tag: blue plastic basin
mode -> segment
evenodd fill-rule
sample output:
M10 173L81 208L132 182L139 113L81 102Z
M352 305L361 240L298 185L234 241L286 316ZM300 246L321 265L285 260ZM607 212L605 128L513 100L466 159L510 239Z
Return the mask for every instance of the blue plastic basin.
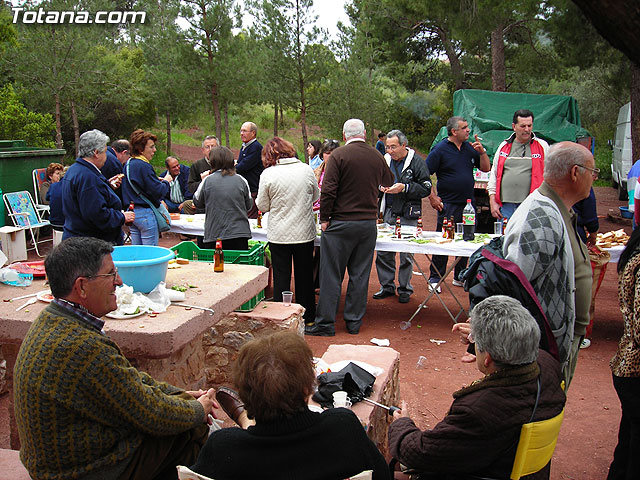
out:
M629 211L628 207L624 206L619 206L619 209L622 217L630 219L633 218L633 212Z
M168 267L168 262L175 257L174 252L164 247L143 245L128 245L126 246L115 246L112 256L115 265L124 284L132 286L135 292L150 293L159 283L165 280Z

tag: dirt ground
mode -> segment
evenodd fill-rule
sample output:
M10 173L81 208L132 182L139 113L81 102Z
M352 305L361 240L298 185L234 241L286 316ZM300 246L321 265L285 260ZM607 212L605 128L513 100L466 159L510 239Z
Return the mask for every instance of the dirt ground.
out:
M474 364L464 364L459 360L465 349L451 332L452 321L436 298L432 298L427 305L417 316L409 329L402 330L399 325L412 315L426 295L426 283L420 275L414 275L413 282L415 293L408 304L399 304L396 296L377 301L370 298L362 329L357 336L347 334L340 309L337 319L335 337L306 337L316 356L320 356L330 344L370 344L371 338L388 339L391 347L400 352L400 395L407 402L411 416L421 428L433 427L446 413L452 401L451 393L480 376ZM552 463L551 478L555 480L565 479L588 480L605 478L616 442L620 413L619 401L613 388L608 363L613 355L622 332L622 319L618 305L616 264L610 264L598 296L591 347L580 352L576 374L568 394L565 419ZM595 188L602 232L623 228L631 234L630 222L617 223L607 218L610 211L616 214L620 204L615 190L609 187ZM9 448L8 433L8 395L0 396L0 448ZM435 228L435 213L429 207L426 211L425 228ZM370 296L379 289L376 273L373 265L369 287ZM464 306L468 308L468 297L461 288L451 287ZM173 234L163 235L161 245L173 245L180 240ZM442 297L448 308L454 308L455 302L446 288ZM422 270L429 269L426 258L418 258ZM421 366L417 363L421 356L426 357ZM190 152L193 156L199 148Z

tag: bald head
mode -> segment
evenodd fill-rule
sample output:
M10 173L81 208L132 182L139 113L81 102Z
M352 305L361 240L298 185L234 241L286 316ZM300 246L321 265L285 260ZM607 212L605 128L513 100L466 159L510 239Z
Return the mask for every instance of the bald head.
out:
M590 190L597 173L593 156L587 148L577 143L564 141L556 143L549 148L544 158L544 179L558 194L569 208L579 201L589 196Z

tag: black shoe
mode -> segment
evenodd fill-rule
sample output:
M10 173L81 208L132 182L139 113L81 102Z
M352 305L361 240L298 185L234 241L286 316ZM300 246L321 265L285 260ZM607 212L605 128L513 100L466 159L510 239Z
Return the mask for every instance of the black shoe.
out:
M326 337L335 336L335 331L331 330L327 330L319 328L316 324L314 324L309 326L309 325L305 326L305 335L316 336L324 336Z
M379 291L372 295L373 299L383 299L395 295L395 291L393 290L389 290L382 288Z
M410 298L410 294L406 293L400 293L398 299L399 303L409 303Z

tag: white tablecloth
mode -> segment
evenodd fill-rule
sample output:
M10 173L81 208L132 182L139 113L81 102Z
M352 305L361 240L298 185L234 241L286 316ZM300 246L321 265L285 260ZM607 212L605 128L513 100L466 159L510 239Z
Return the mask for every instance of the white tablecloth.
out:
M400 240L392 239L390 231L379 229L378 237L376 243L376 250L434 255L462 256L467 258L483 244L458 240L448 243L419 243L413 242L408 238ZM183 215L177 220L172 220L171 231L177 233L200 236L204 235L204 214L188 215ZM256 228L257 220L249 219L253 241L267 241L268 214L265 214L262 221L263 228ZM611 263L617 262L624 247L620 246L606 249L611 255ZM403 235L415 235L415 227L403 226L402 231ZM441 233L427 231L422 235L426 238L440 238ZM317 246L321 243L319 235L314 242Z

